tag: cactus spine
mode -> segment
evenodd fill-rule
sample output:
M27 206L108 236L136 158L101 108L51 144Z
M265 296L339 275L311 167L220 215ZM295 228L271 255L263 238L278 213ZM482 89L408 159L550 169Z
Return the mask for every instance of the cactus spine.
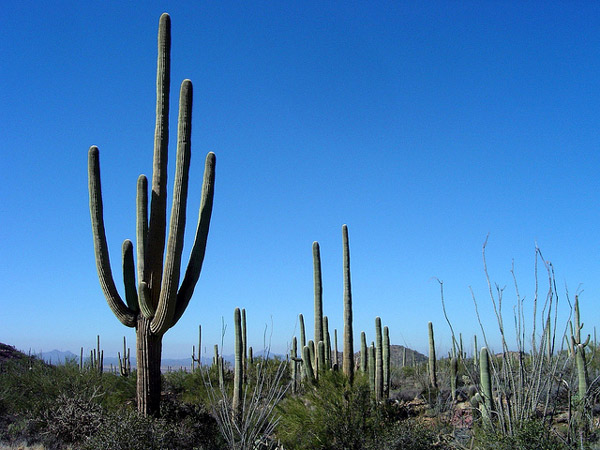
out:
M350 265L350 260L348 236L348 229L346 224L342 225L343 245L343 268L344 290L344 315L343 360L343 372L348 378L351 384L353 383L354 367L353 333L352 326L353 319L352 312L352 295L351 288Z
M174 189L168 240L166 240L168 116L169 106L171 26L169 14L163 14L160 19L158 37L157 86L156 120L151 205L148 219L147 178L142 175L138 178L137 201L137 271L138 281L136 285L133 257L133 244L128 239L123 243L123 269L127 305L119 295L112 276L104 225L98 147L91 146L88 156L88 168L90 209L97 269L102 289L111 310L124 325L136 328L137 352L137 387L138 411L144 415L158 415L161 389L160 369L163 334L175 325L186 309L200 274L205 252L213 201L215 160L214 153L207 154L198 224L189 262L183 281L178 290L183 245L190 160L192 97L193 88L190 80L184 80L181 85L178 124L178 138Z
M435 344L433 326L432 322L428 322L429 342L429 365L428 363L430 383L431 388L437 389L438 385L437 386L436 363Z

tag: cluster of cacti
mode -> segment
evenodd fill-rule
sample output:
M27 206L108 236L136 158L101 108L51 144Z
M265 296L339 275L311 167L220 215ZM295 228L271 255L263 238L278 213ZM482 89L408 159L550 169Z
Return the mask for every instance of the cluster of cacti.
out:
M192 100L192 82L187 80L182 81L180 94L177 151L174 188L168 239L166 239L167 195L166 189L169 110L171 25L169 14L164 14L160 17L158 39L156 126L155 133L151 203L148 215L148 182L144 174L139 177L137 185L137 283L133 255L133 244L127 239L123 245L123 268L126 304L118 293L112 275L104 226L98 147L90 147L88 164L90 208L97 268L101 286L110 307L119 320L128 327L136 327L137 349L137 399L138 409L143 415L158 414L160 400L162 337L167 330L176 324L188 305L199 277L204 257L212 209L214 186L215 157L213 153L207 154L198 225L189 263L183 281L179 287L185 223L190 159Z
M126 339L124 335L123 340L123 357L120 352L118 352L119 370L120 375L124 377L128 377L131 373L130 350L126 344Z
M91 369L96 371L100 374L102 374L104 370L103 364L104 358L104 351L100 347L100 337L98 334L97 339L97 349L91 350L90 353L90 365Z

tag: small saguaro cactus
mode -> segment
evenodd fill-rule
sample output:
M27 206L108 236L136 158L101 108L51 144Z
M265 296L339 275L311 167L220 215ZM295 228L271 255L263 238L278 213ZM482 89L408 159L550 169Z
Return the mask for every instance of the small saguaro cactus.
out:
M344 325L343 348L343 372L348 378L352 385L354 372L353 328L352 298L350 268L350 260L348 236L348 229L346 224L342 225L343 245L343 269L344 291Z
M382 350L383 362L383 396L385 399L389 398L390 382L391 369L390 360L390 346L389 329L386 325L383 329L383 346Z
M235 307L234 314L234 333L235 337L234 352L234 382L232 406L232 410L234 423L239 423L242 411L242 396L243 374L243 341L240 309Z
M324 335L325 355L325 366L324 366L327 370L331 369L331 341L329 331L328 320L328 316L323 316L323 331Z
M372 394L376 396L376 384L375 378L376 367L375 369L376 364L375 359L376 361L376 355L375 344L376 343L372 342L368 350L368 372L369 382L371 389Z
M362 331L361 334L361 343L360 364L360 369L362 373L366 373L367 372L368 364L367 347L366 340L366 335L364 331Z
M302 352L302 362L304 374L304 379L311 383L315 383L315 374L313 368L313 364L311 358L311 353L308 345L303 347Z
M299 314L300 334L300 343L302 350L306 345L306 336L304 319L302 314Z
M242 344L243 351L242 356L242 362L243 384L247 383L247 341L246 315L246 311L245 308L241 310L241 322Z
M92 370L96 371L100 374L102 374L104 370L103 367L103 351L100 346L100 337L101 336L97 335L97 349L91 350L90 353L90 363Z
M198 330L198 354L196 358L195 345L194 347L193 345L191 359L192 357L192 371L196 370L195 369L195 365L196 363L198 364L198 368L201 368L202 364L201 359L201 325L199 325Z
M103 292L112 311L124 325L136 328L137 350L137 397L138 411L144 415L157 415L159 410L161 387L161 375L160 371L163 334L177 323L187 307L201 272L212 210L215 172L215 155L209 152L206 158L199 216L195 239L183 281L179 287L183 248L191 148L192 103L193 91L191 80L184 80L181 85L179 108L177 153L168 241L166 236L167 226L167 160L169 108L171 27L170 16L165 13L160 17L158 39L156 126L155 131L151 203L148 215L148 181L143 174L137 180L137 283L133 254L133 243L127 239L123 244L123 268L126 304L122 299L113 280L104 225L102 195L100 179L99 150L95 145L90 148L88 156L89 198L97 270Z
M581 322L578 295L575 296L574 311L574 323L570 322L571 332L571 341L574 352L577 369L578 389L576 397L576 401L581 402L585 399L588 387L588 378L587 365L585 353L585 349L589 344L591 336L588 334L587 338L584 343L581 340L581 330L584 326Z
M319 245L316 241L312 243L313 263L314 289L314 341L316 346L319 342L325 340L323 325L323 314L322 291L322 281L321 268L320 249Z
M381 321L380 317L376 317L375 322L376 346L375 369L375 397L377 401L383 400L383 343Z
M482 403L480 406L480 410L485 420L487 421L491 420L491 415L494 407L493 402L492 385L492 381L490 363L488 351L486 347L482 347L480 354L480 379Z
M437 385L436 362L435 346L433 326L432 322L428 322L429 344L429 355L428 364L430 383L431 388L437 389L438 385Z

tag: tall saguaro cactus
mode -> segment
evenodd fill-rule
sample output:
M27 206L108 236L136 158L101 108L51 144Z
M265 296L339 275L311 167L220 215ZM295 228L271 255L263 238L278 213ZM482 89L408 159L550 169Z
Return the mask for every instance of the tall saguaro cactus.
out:
M351 383L353 382L354 368L353 331L352 326L353 319L352 308L351 276L350 278L350 261L348 235L348 229L346 224L342 225L343 243L343 269L344 291L344 325L343 348L343 371Z
M184 80L181 85L179 108L177 154L173 196L168 239L166 238L168 117L169 104L171 25L169 14L160 16L158 39L156 122L150 212L148 218L148 182L144 174L138 178L136 207L137 273L137 284L132 241L126 240L123 245L123 269L126 304L117 291L112 274L104 225L98 147L91 146L88 156L88 168L90 209L97 270L103 292L112 311L124 325L136 328L137 390L138 410L145 415L155 415L159 413L160 393L160 370L163 336L168 329L175 325L184 312L191 298L200 274L204 257L213 203L215 171L215 154L209 153L206 158L198 225L190 259L182 282L179 286L186 214L186 206L191 150L191 122L193 88L190 80Z
M321 269L320 248L318 242L314 241L312 245L313 259L314 289L314 341L317 346L320 341L325 341L325 339L323 328L323 315L322 292L322 278Z
M437 388L436 359L434 333L433 326L432 322L428 322L429 346L428 368L429 370L430 386L435 389Z

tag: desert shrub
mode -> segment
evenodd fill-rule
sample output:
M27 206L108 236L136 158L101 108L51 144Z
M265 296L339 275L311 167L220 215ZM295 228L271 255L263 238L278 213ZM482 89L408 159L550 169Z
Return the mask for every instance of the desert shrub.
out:
M440 450L450 447L443 444L440 440L438 432L431 427L424 424L416 420L410 419L397 422L391 425L383 432L380 435L375 437L371 443L365 447L365 450L429 450L433 448Z
M372 399L368 380L358 373L352 386L342 373L335 371L321 373L317 386L308 388L304 395L287 398L281 405L282 418L277 429L277 436L286 449L320 449L324 450L363 449L381 430L383 421L378 416L378 407Z
M552 430L549 425L538 419L531 419L523 424L512 436L505 433L495 432L487 428L476 428L474 431L474 438L481 450L574 450L578 446L569 446L556 434Z
M94 435L88 438L81 446L82 450L178 450L207 449L216 450L223 448L215 427L206 425L215 422L202 413L188 411L184 420L176 421L177 413L171 417L172 421L148 417L144 417L133 411L123 410L108 414L102 424Z
M101 395L99 387L89 387L82 390L66 392L61 392L57 397L53 406L41 413L41 418L31 420L38 425L38 432L44 444L51 447L57 447L61 445L78 443L95 434L102 424L104 419L104 411L97 399Z

